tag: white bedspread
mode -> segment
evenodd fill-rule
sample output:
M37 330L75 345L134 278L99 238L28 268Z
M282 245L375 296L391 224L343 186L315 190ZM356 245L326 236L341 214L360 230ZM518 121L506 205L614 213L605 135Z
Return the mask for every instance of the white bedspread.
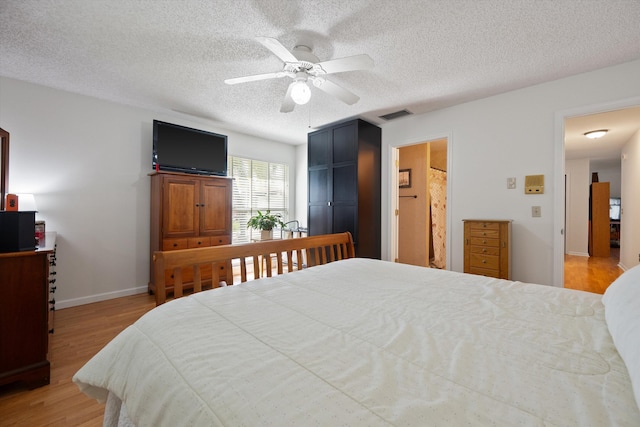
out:
M148 313L116 338L78 372L74 379L85 393L103 401L110 390L126 404L129 417L139 426L376 426L380 425L427 426L498 425L573 426L640 426L640 412L636 406L628 374L608 332L600 295L365 259L351 259L271 278L202 293L170 302Z

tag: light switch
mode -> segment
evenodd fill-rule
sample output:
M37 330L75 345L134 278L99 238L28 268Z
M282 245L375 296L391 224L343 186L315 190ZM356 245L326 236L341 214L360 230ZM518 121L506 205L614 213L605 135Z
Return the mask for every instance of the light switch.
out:
M541 207L539 206L532 206L532 217L541 217Z
M507 188L510 189L515 189L516 187L516 178L514 177L509 177L511 178L507 178Z

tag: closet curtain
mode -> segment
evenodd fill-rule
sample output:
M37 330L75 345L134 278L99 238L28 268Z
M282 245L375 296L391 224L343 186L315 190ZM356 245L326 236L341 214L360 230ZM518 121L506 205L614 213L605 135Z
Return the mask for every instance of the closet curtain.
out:
M432 235L434 254L434 258L431 262L434 267L442 269L446 268L446 176L446 172L434 168L430 168L430 188L431 210Z

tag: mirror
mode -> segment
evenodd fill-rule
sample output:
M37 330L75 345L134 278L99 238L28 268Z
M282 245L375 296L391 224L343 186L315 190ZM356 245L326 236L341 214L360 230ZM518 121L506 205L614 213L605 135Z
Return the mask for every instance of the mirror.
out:
M9 164L9 132L5 131L4 129L0 128L0 138L1 142L0 147L0 210L5 210L5 204L6 194L8 190Z

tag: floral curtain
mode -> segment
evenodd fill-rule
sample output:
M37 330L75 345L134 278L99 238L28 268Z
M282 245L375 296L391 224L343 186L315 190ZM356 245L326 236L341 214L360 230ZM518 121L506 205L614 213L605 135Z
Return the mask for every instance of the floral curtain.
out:
M432 234L434 253L434 258L431 262L434 267L442 269L446 268L446 172L431 167L430 172L430 188L431 210Z

